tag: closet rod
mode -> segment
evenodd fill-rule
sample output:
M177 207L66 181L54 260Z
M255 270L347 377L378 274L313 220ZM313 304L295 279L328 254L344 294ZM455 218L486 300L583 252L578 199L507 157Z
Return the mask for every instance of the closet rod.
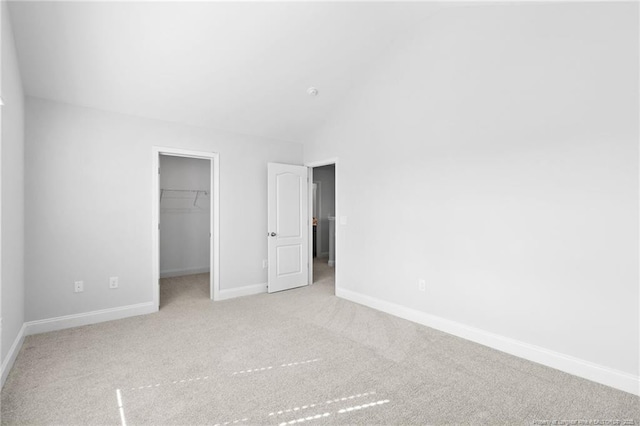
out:
M208 192L208 190L198 189L171 189L165 188L160 190L164 191L168 191L185 192Z
M206 195L208 195L209 190L200 190L180 189L162 189L161 187L160 202L161 202L165 191L180 192L191 192L191 193L195 192L196 194L196 202L200 192L202 192ZM194 204L195 206L195 202L194 200Z

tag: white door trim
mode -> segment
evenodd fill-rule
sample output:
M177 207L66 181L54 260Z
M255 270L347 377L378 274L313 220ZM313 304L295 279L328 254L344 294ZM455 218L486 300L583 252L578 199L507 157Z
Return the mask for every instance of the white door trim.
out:
M159 173L160 155L205 159L210 160L210 185L212 193L210 199L210 228L212 236L210 240L210 298L215 301L220 300L220 251L219 200L220 196L219 175L219 153L153 146L152 189L152 290L154 307L159 310L159 286L160 270L159 259L160 255L159 238L159 220L160 216L159 195L160 184Z
M322 189L322 182L313 182L313 169L309 167L309 177L312 187L315 183L317 186L316 190L318 195L316 197L318 217L317 216L318 222L316 229L317 238L317 242L316 246L317 256L321 255L320 249L322 246L322 222L320 217L320 213L322 205L322 201L320 196ZM314 258L310 258L310 262L312 262ZM310 238L314 238L312 234ZM312 199L312 205L313 203L313 197ZM313 214L310 215L313 217Z
M339 216L340 212L339 205L339 182L338 165L339 159L336 157L319 161L307 162L305 164L309 171L309 211L312 215L312 201L313 168L330 165L335 165L335 190L334 194L335 200L335 215L336 219L335 236L335 271L335 284L336 292L339 287L338 282L338 270L340 262L337 261L340 251L339 247L341 239L340 236ZM310 266L309 269L309 284L313 285L313 245L312 238L310 238L309 251ZM313 235L313 227L312 220L310 217L309 224L309 235Z

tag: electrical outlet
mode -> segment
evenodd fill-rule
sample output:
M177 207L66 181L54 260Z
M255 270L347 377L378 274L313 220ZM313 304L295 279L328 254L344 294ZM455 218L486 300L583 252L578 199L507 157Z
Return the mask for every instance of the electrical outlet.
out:
M110 277L109 280L109 288L114 289L118 288L119 284L119 280L118 277Z
M268 263L267 259L263 259L262 264L263 269L266 269L268 267Z
M419 291L424 292L426 291L426 281L423 279L419 279L418 282L418 287Z
M84 288L84 286L83 281L75 281L74 286L74 292L79 293L79 292L83 292Z

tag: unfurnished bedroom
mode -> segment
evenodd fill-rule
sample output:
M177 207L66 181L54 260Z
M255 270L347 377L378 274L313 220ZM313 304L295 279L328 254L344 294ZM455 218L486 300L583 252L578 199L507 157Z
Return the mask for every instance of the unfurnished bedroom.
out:
M304 2L57 1L1 0L0 85L0 340L2 425L496 425L640 425L640 135L639 2L412 1Z

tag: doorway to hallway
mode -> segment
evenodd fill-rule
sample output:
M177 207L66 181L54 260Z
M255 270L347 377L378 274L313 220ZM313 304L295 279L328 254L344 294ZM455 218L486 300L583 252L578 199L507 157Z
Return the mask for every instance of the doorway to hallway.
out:
M311 168L312 186L312 219L313 227L312 250L313 260L312 265L313 271L312 275L314 284L319 283L335 282L336 248L336 163L330 163Z

